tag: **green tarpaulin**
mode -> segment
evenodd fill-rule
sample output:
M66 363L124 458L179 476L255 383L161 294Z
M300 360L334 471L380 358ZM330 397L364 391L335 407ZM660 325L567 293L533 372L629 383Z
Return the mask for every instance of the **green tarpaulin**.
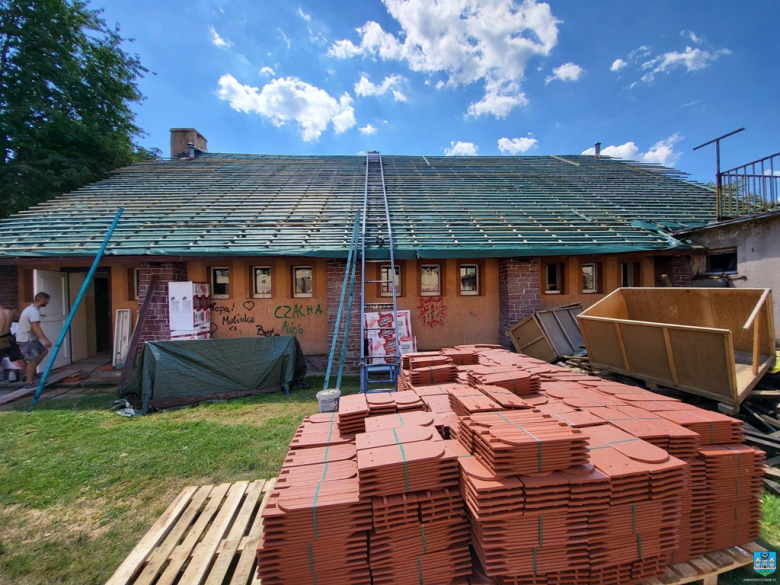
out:
M243 395L259 390L289 392L291 387L302 383L306 370L306 363L298 340L294 337L246 338L148 342L144 345L139 364L132 379L120 392L124 396L140 399L143 412L150 407L161 407L194 403L205 400Z

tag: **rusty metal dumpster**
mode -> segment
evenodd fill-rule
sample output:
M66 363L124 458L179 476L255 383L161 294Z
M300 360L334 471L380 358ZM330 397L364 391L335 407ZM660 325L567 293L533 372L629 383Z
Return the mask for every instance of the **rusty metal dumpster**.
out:
M591 364L594 368L601 368L710 398L731 406L738 406L765 373L775 364L775 336L771 293L770 289L722 288L620 288L584 311L578 317Z

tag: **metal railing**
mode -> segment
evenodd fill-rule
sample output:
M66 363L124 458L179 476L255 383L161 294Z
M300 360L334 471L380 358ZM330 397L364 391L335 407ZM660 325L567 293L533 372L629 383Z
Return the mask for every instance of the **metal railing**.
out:
M780 208L780 152L770 156L721 172L717 176L717 213L718 220L756 215L775 210Z

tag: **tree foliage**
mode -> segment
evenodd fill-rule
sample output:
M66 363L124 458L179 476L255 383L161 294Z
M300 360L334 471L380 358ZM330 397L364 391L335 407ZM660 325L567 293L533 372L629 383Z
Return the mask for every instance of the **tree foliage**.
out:
M108 171L140 160L159 157L159 149L144 149L135 142L144 133L136 124L132 106L144 100L136 82L147 72L137 56L124 52L118 26L110 28L100 16L100 11L90 9L87 2L79 0L0 0L0 140L3 160L0 169L0 218L103 177Z

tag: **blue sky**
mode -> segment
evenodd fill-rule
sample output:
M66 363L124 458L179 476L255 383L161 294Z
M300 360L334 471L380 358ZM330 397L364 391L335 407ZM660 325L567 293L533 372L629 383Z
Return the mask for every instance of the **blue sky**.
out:
M159 147L168 155L169 127L195 127L207 137L211 151L293 154L354 154L374 148L388 154L580 154L599 140L606 154L673 165L703 181L714 180L714 149L691 152L693 146L744 125L747 130L723 143L724 169L780 151L780 78L774 72L780 45L776 31L779 4L774 0L754 0L740 5L718 0L695 2L665 1L541 2L502 0L369 0L354 1L194 0L189 2L96 0L109 24L120 23L124 36L136 39L128 46L153 73L139 83L147 99L138 109L138 123L150 134L142 143Z

